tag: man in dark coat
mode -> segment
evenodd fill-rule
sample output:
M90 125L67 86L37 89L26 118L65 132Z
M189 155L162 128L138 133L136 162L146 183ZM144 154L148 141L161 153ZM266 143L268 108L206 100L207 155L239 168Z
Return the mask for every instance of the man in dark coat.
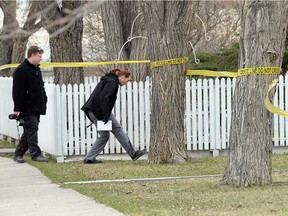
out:
M106 124L110 119L112 122L112 131L111 131L122 146L126 151L132 160L136 160L142 156L146 153L146 149L140 150L136 150L131 143L129 138L119 123L111 112L114 106L117 96L119 85L122 86L127 84L131 79L130 73L126 70L122 70L115 68L108 73L103 76L98 84L87 101L81 109L82 109L90 120L97 126L97 121L102 121ZM109 139L110 131L98 131L98 137L93 146L84 159L84 163L101 163L102 161L95 159L103 150L105 146Z
M17 117L18 121L20 118L24 129L18 145L15 150L14 157L14 161L20 163L24 163L23 155L29 148L30 155L32 160L42 162L47 162L47 158L42 155L42 151L38 145L38 127L40 119L40 115L46 115L46 108L47 98L42 77L41 71L39 67L39 64L42 59L42 55L44 51L37 46L31 46L27 52L27 58L16 69L13 75L13 86L12 93L14 104L14 113Z

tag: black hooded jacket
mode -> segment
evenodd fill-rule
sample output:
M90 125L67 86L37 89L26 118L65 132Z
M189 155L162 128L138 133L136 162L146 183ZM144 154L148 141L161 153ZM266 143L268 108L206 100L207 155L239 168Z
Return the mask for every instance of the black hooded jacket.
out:
M13 75L13 82L12 95L14 102L14 111L18 111L22 113L22 115L46 115L46 108L47 98L45 90L41 71L39 67L32 64L26 59L17 67Z
M110 72L110 73L105 74L100 80L100 81L95 88L87 101L81 108L85 113L90 120L91 120L87 114L89 110L90 111L97 117L97 119L107 122L114 106L117 98L117 94L119 86L119 81L118 76Z

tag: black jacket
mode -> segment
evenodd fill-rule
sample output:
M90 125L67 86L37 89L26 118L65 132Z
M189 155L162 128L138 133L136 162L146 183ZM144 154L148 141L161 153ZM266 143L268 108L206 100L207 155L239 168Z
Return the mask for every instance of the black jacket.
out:
M106 73L100 80L100 81L95 88L87 101L81 108L85 113L90 120L91 120L87 114L89 110L90 111L98 118L96 119L102 120L105 122L107 122L114 106L117 98L117 94L119 86L119 80L117 75L110 73Z
M14 102L14 111L18 111L22 112L22 115L46 115L46 108L47 98L45 90L41 71L39 66L35 66L26 59L25 58L24 62L17 67L13 75L13 85L12 94Z

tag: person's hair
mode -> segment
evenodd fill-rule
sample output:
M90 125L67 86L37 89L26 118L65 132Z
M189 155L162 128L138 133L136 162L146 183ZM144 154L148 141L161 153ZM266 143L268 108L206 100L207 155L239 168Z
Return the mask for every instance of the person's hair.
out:
M37 46L32 46L28 48L27 55L28 58L32 56L32 54L40 53L40 54L44 53L44 50Z
M111 74L112 73L118 76L119 77L124 75L126 77L130 77L130 73L129 73L128 69L121 70L121 69L116 68L112 68L111 70Z

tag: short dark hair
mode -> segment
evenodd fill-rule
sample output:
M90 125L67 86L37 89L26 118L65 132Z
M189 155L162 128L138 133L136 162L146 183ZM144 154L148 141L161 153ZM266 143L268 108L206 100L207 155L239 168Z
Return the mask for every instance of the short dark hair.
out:
M44 53L44 50L37 46L30 46L28 49L27 54L28 58L31 57L32 54L40 53L40 54Z

